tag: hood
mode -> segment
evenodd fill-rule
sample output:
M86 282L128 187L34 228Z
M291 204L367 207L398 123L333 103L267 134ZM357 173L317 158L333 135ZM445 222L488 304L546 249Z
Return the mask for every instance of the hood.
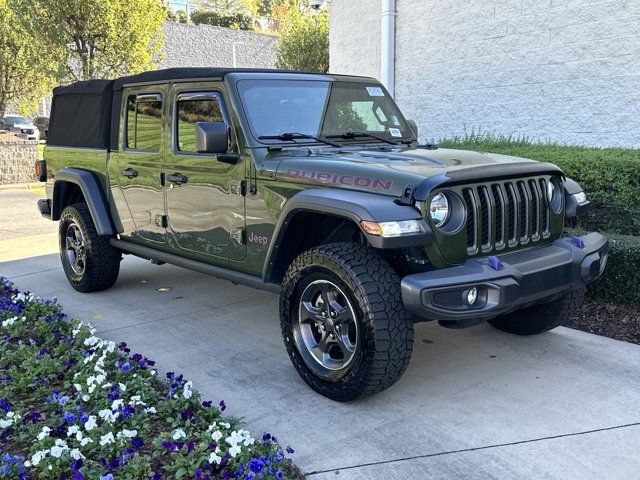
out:
M539 166L539 162L527 159L503 155L451 149L434 149L408 148L404 150L362 150L358 151L312 150L292 149L269 155L269 159L278 159L276 178L280 181L293 181L304 184L322 184L335 187L368 191L398 196L408 184L418 185L426 179L471 169L481 178L483 167L493 172L503 164L507 165L519 164L526 169L526 165Z

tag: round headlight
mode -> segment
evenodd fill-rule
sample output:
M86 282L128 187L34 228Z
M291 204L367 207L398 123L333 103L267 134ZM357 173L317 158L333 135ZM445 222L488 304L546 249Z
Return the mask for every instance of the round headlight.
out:
M448 220L450 212L449 203L446 196L442 193L439 193L433 197L429 208L430 212L431 219L436 226L442 226Z
M555 187L554 182L550 181L548 182L547 183L547 199L550 205L553 201L555 192Z
M562 207L562 190L556 182L552 180L547 182L547 197L548 203L554 213L559 213Z

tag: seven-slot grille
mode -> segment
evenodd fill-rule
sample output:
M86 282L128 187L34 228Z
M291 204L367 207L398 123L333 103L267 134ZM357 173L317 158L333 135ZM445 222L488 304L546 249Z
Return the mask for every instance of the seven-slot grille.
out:
M467 251L469 255L474 255L536 242L549 236L550 217L551 211L547 195L549 179L537 177L488 183L462 189L462 194L467 213L466 231L467 235Z

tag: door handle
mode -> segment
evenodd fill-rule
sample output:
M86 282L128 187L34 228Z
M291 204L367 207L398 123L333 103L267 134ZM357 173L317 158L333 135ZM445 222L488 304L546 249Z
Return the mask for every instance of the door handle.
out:
M125 168L120 171L121 175L132 178L132 177L136 177L138 176L138 172L135 169L131 168Z
M165 176L165 179L169 182L177 184L183 184L188 182L188 177L182 174L178 173L172 173L174 174L169 174Z

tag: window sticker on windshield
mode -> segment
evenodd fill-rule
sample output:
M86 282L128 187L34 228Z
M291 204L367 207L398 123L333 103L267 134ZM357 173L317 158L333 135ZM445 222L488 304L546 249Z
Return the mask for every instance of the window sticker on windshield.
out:
M383 97L384 93L381 87L375 86L367 86L366 88L370 96L379 97Z
M391 116L391 120L393 124L393 125L398 126L400 125L399 121L397 117L398 116L393 115Z
M402 135L400 130L396 128L389 128L389 133L390 133L392 137L401 137Z

